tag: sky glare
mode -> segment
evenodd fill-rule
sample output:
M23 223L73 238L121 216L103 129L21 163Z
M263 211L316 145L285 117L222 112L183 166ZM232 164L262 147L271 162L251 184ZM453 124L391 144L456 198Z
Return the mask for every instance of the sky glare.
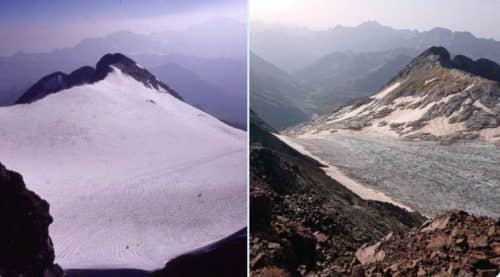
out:
M150 0L146 1L134 0L71 0L17 0L15 1L0 1L0 52L0 56L10 55L20 51L27 52L45 52L59 48L70 47L85 38L108 35L113 32L125 30L144 34L182 28L216 18L231 18L241 22L247 22L247 0Z
M250 0L250 21L254 22L300 26L318 30L330 28L336 25L354 26L371 19L385 25L400 29L416 29L421 31L439 27L448 28L455 31L470 31L478 37L500 39L500 0L370 0L276 0L272 1L264 0Z

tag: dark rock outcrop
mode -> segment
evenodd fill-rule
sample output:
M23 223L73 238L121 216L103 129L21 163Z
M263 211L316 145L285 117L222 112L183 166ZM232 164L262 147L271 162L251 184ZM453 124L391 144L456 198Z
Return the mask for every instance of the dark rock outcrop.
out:
M443 47L430 47L419 55L406 69L410 69L418 64L422 65L429 61L434 61L438 60L442 66L449 68L454 68L494 81L500 82L500 65L499 65L493 61L483 58L477 59L475 61L468 57L463 55L456 55L453 59L447 49Z
M159 80L147 70L138 65L131 59L124 55L119 53L113 54L105 54L98 62L95 69L89 66L84 66L74 71L68 75L59 71L46 76L41 79L36 83L17 100L15 104L24 104L36 101L50 94L79 85L90 84L103 80L107 75L113 71L113 66L119 69L124 73L130 76L147 87L168 93L181 100L183 100L177 92Z
M180 256L175 258L167 263L163 269L153 272L152 276L156 277L171 276L182 276L186 277L195 276L236 276L246 276L247 272L247 229L245 228L225 238L207 246Z
M477 217L461 211L450 211L426 222L419 228L403 234L389 234L378 242L372 245L366 245L357 250L356 256L364 268L364 272L370 276L378 274L388 276L497 276L500 268L500 221L485 217Z
M21 175L7 169L0 163L0 221L2 225L0 229L0 276L62 276L62 270L56 265L54 265L54 249L48 233L48 227L52 222L52 218L49 213L49 204L33 192L27 189Z

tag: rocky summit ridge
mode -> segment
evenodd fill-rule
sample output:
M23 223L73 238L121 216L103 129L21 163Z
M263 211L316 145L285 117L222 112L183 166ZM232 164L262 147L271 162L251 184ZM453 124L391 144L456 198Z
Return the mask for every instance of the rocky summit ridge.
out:
M289 131L294 134L315 134L323 132L334 132L342 130L368 131L405 139L431 140L448 143L461 139L471 139L478 138L495 143L500 144L500 66L493 62L485 59L473 60L461 55L452 58L447 50L442 47L431 47L413 60L378 92L372 96L361 101L354 105L348 106L311 122L294 127Z

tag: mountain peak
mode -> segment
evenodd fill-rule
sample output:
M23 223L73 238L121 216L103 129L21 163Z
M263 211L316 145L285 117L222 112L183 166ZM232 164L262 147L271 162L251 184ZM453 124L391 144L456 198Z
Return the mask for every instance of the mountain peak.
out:
M115 53L113 54L109 53L105 55L97 62L96 67L97 70L101 69L108 68L111 66L115 66L119 67L126 66L137 66L137 64L131 59L124 55L120 53Z
M500 66L496 63L490 60L482 58L475 60L463 55L456 55L453 59L447 49L443 47L430 47L417 57L409 66L410 69L422 63L426 63L428 61L434 62L435 61L439 61L441 65L447 68L453 68L484 78L495 81L500 82Z
M384 26L380 24L380 23L374 20L370 20L363 22L356 27L363 28L372 28L377 27L375 28L382 27Z
M103 80L116 68L116 69L140 82L145 86L162 92L166 92L179 99L183 100L178 93L159 80L150 72L125 55L120 53L108 53L101 58L97 63L95 69L90 66L84 66L74 71L70 75L60 72L56 72L43 77L17 100L16 104L30 103L40 99L50 94L79 85L90 84Z
M431 60L435 60L436 58L433 57L437 57L439 61L448 63L450 61L451 57L451 56L447 49L441 46L432 46L426 50L416 58L422 58L422 57L426 58L430 58Z

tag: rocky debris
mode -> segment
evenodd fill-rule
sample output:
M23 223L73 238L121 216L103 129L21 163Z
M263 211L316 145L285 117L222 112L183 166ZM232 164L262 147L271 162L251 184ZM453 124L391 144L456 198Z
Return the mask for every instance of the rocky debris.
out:
M155 271L150 275L155 277L170 276L184 276L188 277L203 276L246 276L247 272L247 229L245 228L221 240L200 249L187 253L175 258L167 263L163 269Z
M54 264L54 249L48 232L49 226L52 222L52 218L49 213L49 204L33 192L27 189L21 175L13 171L8 170L0 163L0 220L2 223L0 230L0 276L62 276L63 273L60 267Z
M404 137L405 140L412 140L431 141L435 141L443 145L448 145L461 140L470 140L475 139L479 137L479 135L480 134L461 131L451 134L452 135L437 136L426 132L422 133L417 133L405 136Z
M450 211L426 222L418 229L413 229L405 233L388 235L375 244L365 245L356 251L356 258L362 264L364 272L371 276L377 274L395 276L436 276L496 276L500 271L500 221L485 217L477 217L462 211Z
M36 101L50 94L58 92L65 89L85 84L91 84L103 80L115 67L119 69L124 73L130 76L148 88L153 88L159 91L166 92L181 100L183 99L178 93L159 80L147 70L138 65L131 59L119 53L113 54L105 54L98 62L95 69L89 66L84 66L74 71L68 75L59 71L48 75L42 78L25 92L21 96L16 102L16 104L24 104Z
M458 134L462 132L479 134L481 130L500 127L500 66L490 61L482 59L473 61L463 56L457 56L452 60L447 50L441 47L431 47L412 61L387 84L384 89L392 89L385 94L369 97L355 105L342 108L332 114L326 115L308 123L303 124L286 131L294 135L319 130L323 131L327 130L346 129L360 131L378 121L377 127L389 125L390 130L401 137L413 136L446 144L452 143L460 139L473 139L480 136ZM451 126L445 135L430 130L421 131L421 129L431 124L436 119L440 120L445 119ZM434 133L432 137L422 133L430 131Z
M486 128L494 128L498 126L499 126L499 122L496 117L496 116L488 113L481 109L475 109L470 115L468 119L465 123L465 128L466 126L467 130L474 131L480 130Z
M363 270L354 257L355 250L365 243L373 242L390 232L402 232L419 225L423 222L423 217L416 213L411 213L387 203L363 200L326 175L318 163L303 155L290 150L286 145L274 136L265 136L265 132L256 122L251 122L250 137L252 138L250 160L251 164L250 183L250 215L251 219L250 256L250 265L252 276L291 276L318 275L331 276L332 272L338 275L361 274Z

